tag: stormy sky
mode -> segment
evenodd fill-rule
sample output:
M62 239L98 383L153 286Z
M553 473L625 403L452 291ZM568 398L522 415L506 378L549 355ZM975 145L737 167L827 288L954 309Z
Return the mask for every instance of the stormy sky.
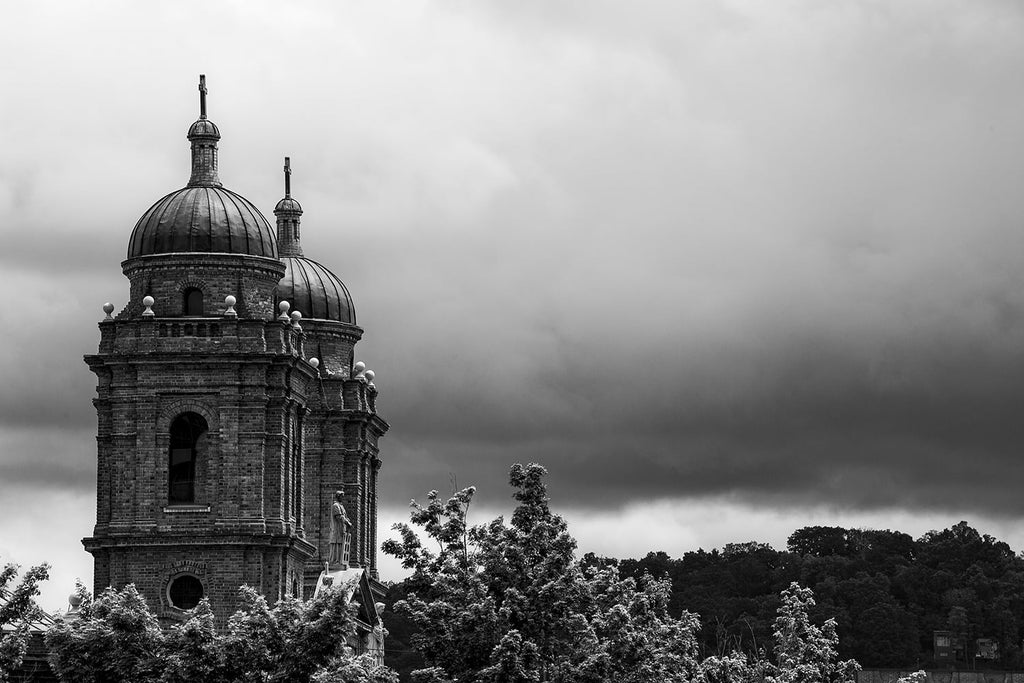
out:
M552 498L585 549L621 557L759 539L783 548L788 532L807 524L890 527L917 534L965 519L1019 548L1023 545L1024 343L1024 4L1001 0L620 2L246 2L44 2L5 5L0 56L0 273L3 283L0 418L0 560L56 564L46 599L58 607L76 576L91 582L91 559L78 544L95 520L94 378L80 358L96 349L103 302L123 306L129 290L120 270L131 228L151 203L189 178L188 125L198 116L197 76L207 74L210 118L221 127L221 179L270 214L282 191L282 156L292 157L294 196L302 202L304 252L337 272L351 290L365 335L356 355L377 372L380 411L393 427L383 442L381 516L401 520L410 497L477 484L476 522L508 510L507 469L514 462L537 461L548 467Z

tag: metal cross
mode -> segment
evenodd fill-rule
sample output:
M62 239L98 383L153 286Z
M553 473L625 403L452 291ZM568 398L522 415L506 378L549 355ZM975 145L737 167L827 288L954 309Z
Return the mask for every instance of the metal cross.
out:
M201 116L202 119L207 118L206 105L206 99L207 91L205 81L205 75L200 74L199 90L200 94Z
M290 179L291 175L290 162L290 157L285 157L284 171L285 177L285 193L286 197L290 197Z

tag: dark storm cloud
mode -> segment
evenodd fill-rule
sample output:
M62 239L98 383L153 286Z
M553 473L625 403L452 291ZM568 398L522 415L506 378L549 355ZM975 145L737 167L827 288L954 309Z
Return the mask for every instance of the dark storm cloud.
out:
M849 359L846 347L824 348L809 342L768 355L772 369L749 367L751 383L732 387L722 396L712 378L702 379L680 369L641 383L613 373L604 377L566 377L566 385L593 399L557 423L525 399L516 402L512 391L505 409L496 412L484 395L474 409L474 394L455 384L441 395L463 396L451 405L408 411L413 422L402 427L403 437L436 455L464 482L482 480L495 498L504 496L503 475L491 463L535 459L548 465L561 503L600 507L654 497L740 493L756 498L863 506L907 506L941 510L954 499L969 509L1019 514L1022 506L1014 488L995 484L993 472L1011 482L1024 473L1018 453L1024 430L1017 412L1024 395L1018 351L989 357L985 348L966 339L929 358L914 357L914 349L927 347L927 332L922 340L891 360L895 367L875 369ZM749 360L724 351L707 355L705 368L727 374ZM422 480L423 473L410 469L410 483L402 482L400 461L385 475L408 490ZM523 396L544 395L543 381L523 381ZM792 355L792 365L780 371L780 358ZM566 391L563 404L571 404L575 396Z
M150 203L187 179L185 131L195 114L195 75L208 73L211 116L222 129L221 174L226 184L269 211L280 195L281 156L291 154L306 253L335 270L351 288L365 337L357 352L377 373L381 410L393 426L383 445L385 503L394 507L428 489L478 483L485 501L505 501L507 467L518 460L544 462L559 501L593 510L664 498L734 496L768 505L807 504L938 509L950 503L1000 514L1021 512L1011 481L1019 481L1024 355L1024 96L1012 85L1023 57L1021 9L1013 3L702 4L589 2L500 5L312 5L283 14L273 5L212 4L209 11L245 40L196 29L187 5L148 11L120 4L117 21L103 21L73 5L21 7L26 31L0 50L19 52L24 69L4 72L2 85L32 106L0 108L0 124L11 140L0 163L1 266L9 297L0 314L8 338L1 363L0 432L6 434L2 479L89 489L91 448L77 448L91 429L93 381L80 356L94 350L103 301L122 306L128 290L119 268L131 227ZM56 431L68 433L67 461L30 457L31 437Z

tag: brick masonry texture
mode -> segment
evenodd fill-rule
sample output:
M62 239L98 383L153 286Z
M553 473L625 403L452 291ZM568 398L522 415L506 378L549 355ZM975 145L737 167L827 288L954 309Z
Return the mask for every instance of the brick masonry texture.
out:
M276 286L285 269L278 259L229 254L181 253L132 258L121 265L130 282L130 303L112 320L101 322L99 351L85 359L97 378L97 520L92 536L82 541L95 558L94 590L135 583L164 622L174 622L184 614L169 602L168 587L178 575L198 577L221 625L237 607L238 588L247 583L272 602L292 592L308 593L327 556L328 512L334 490L344 490L346 509L352 521L351 566L364 567L376 578L378 440L389 427L376 413L376 389L352 375L354 347L363 332L357 326L328 321L302 320L302 329L277 319ZM194 501L187 505L169 503L169 470L172 422L183 413L199 414L209 428L196 452ZM203 316L184 317L184 296L190 288L203 293ZM235 317L225 315L227 295L236 296ZM142 298L154 297L153 316L144 316ZM308 362L314 355L322 359L318 369Z

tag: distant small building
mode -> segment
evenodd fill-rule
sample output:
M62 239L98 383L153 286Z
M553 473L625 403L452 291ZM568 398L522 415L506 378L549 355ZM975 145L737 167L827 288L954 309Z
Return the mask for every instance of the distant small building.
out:
M991 660L997 660L999 657L999 648L997 640L989 638L978 638L975 642L975 656L980 659Z
M933 632L933 650L936 663L954 663L956 650L954 644L953 632L937 630Z

